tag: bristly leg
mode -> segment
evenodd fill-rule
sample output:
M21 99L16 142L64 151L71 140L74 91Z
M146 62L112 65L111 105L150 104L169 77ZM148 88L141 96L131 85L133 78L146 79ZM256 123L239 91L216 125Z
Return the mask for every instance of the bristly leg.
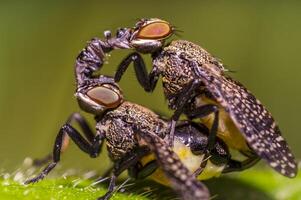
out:
M178 120L181 114L184 112L185 106L189 100L192 96L196 89L200 87L201 82L199 80L195 80L190 83L183 89L178 97L176 102L175 105L176 109L172 117L170 130L169 137L169 144L172 148L174 139L174 134L176 123Z
M137 150L130 154L129 154L120 160L114 163L114 164L111 177L110 176L110 181L107 193L101 197L98 198L98 200L108 200L113 195L117 177L124 171L136 165L139 160L150 152L149 151L147 148L138 148Z
M158 169L158 164L156 160L152 160L144 166L141 166L141 163L137 163L136 165L132 167L128 170L129 176L134 178L137 179L144 179L151 175L154 171Z
M131 63L133 62L137 80L143 87L144 89L148 91L150 90L150 86L149 83L150 83L146 67L143 59L140 54L139 54L135 52L129 54L119 65L115 74L115 80L116 82L120 81L121 78L124 73Z
M97 38L93 38L92 40L88 42L87 46L81 51L76 60L75 69L76 73L76 77L78 84L82 83L86 80L93 77L92 76L93 72L97 71L103 64L104 63L105 53L111 51L110 45L106 42L101 40Z
M81 129L84 135L89 142L92 143L95 137L95 135L91 128L90 127L86 119L79 113L76 112L72 114L71 115L68 119L66 123L68 124L72 124L73 121L77 123Z
M93 73L100 69L104 65L105 53L109 53L114 49L122 48L120 49L126 49L130 48L127 42L130 37L130 30L124 29L119 29L115 37L111 37L111 32L107 31L104 32L105 37L104 41L97 38L93 38L79 54L76 60L75 67L75 72L76 76L77 84L83 84L87 80L93 77Z
M153 91L156 85L158 78L159 75L152 71L149 75L147 72L147 69L143 59L139 53L134 52L130 54L119 64L119 65L116 71L114 78L116 82L119 82L124 73L133 61L136 77L139 83L144 89L145 91L149 92Z
M110 178L110 181L107 193L103 196L98 198L98 200L106 200L110 199L113 194L116 183L117 176L116 175L114 171L113 172L113 173Z
M219 110L217 106L212 104L206 104L208 105L201 106L196 109L197 110L191 111L188 115L188 117L192 119L195 118L202 118L211 114L214 113L214 120L211 128L210 131L208 142L208 150L210 151L214 148L214 144L215 144L218 127L219 117Z
M251 167L257 163L261 158L258 156L253 155L255 156L251 157L250 157L243 161L238 161L230 159L227 164L226 168L223 171L223 173L226 173L238 171L242 171Z
M90 143L84 138L80 135L80 133L69 124L65 124L60 130L56 138L53 150L52 162L46 166L42 172L37 176L36 177L26 181L25 184L33 183L37 182L45 177L57 164L60 160L60 155L62 151L63 145L66 139L70 139L67 137L70 137L81 150L89 155L94 158L98 156L100 152L102 144L103 138L104 137L100 135L96 135L92 142L93 143Z
M66 124L72 124L72 122L76 122L78 124L87 140L92 144L95 137L95 134L94 134L85 118L79 113L77 113L75 112L70 115L66 122ZM41 166L51 161L52 159L53 158L51 153L46 156L40 159L36 159L33 161L33 165L36 166ZM68 143L69 138L67 137L66 136L63 143L67 144L66 145L62 145L64 146L62 150L63 153L65 149L66 149L68 144L65 143Z

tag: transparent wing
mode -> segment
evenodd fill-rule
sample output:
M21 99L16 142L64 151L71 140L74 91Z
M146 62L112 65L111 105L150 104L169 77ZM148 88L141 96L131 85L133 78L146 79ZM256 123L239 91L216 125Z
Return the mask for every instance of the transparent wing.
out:
M173 187L181 196L185 200L208 200L210 196L209 192L206 186L197 180L182 163L179 159L177 155L171 150L166 142L158 136L156 134L145 131L138 131L141 138L146 142L149 147L155 154L158 162Z
M201 79L207 89L212 95L218 103L220 103L229 114L229 115L237 127L242 133L250 146L259 156L267 161L270 166L285 176L292 177L296 176L297 170L297 165L285 139L281 135L281 133L272 116L260 102L240 83L224 75L217 74L210 70L210 65L205 65L196 69L196 73Z

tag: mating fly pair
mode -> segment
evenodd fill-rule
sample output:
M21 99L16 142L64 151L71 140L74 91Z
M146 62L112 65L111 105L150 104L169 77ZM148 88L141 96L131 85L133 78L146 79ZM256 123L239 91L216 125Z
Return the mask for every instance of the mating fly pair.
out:
M85 70L84 74L90 74L96 69L102 66L104 54L115 49L130 49L135 50L121 62L115 75L115 81L119 81L129 65L133 62L137 80L144 89L149 92L153 91L160 76L162 76L163 88L165 96L171 109L175 110L172 120L170 136L172 141L175 125L182 112L190 119L200 119L210 130L207 151L211 152L217 137L221 138L229 148L236 150L246 156L249 163L255 163L260 158L264 159L270 166L283 175L289 177L295 177L297 173L297 166L294 157L273 118L270 112L240 83L234 80L225 74L226 70L221 62L199 46L186 40L176 40L166 45L165 40L173 35L175 29L167 22L160 19L140 19L133 28L121 28L117 30L116 36L112 37L109 31L105 31L105 40L93 39L83 51L77 60L77 64ZM148 75L143 59L139 53L151 54L153 68Z
M77 87L76 96L80 106L85 111L94 114L97 122L95 135L83 118L76 114L72 115L57 136L53 152L53 161L35 178L27 181L27 183L35 182L45 177L56 165L59 161L61 151L66 147L67 141L70 137L81 150L96 158L100 151L103 142L105 139L114 167L108 193L99 199L108 199L111 195L114 188L116 177L127 168L133 177L144 177L158 172L158 164L168 181L183 199L208 199L210 195L205 186L196 180L195 176L206 178L211 177L206 174L206 165L211 163L216 166L215 175L222 172L237 171L250 167L261 158L267 161L269 165L285 176L292 177L296 175L297 169L294 158L273 119L270 114L251 93L240 84L224 74L223 65L202 48L190 42L181 40L172 42L168 45L164 45L165 40L173 34L173 28L168 22L158 19L142 19L132 28L120 28L114 38L109 31L105 32L105 40L93 39L80 54L76 61L76 73ZM124 101L120 90L115 82L119 80L131 62L133 62L138 81L146 91L153 91L158 79L162 75L164 92L171 108L176 110L172 118L172 123L162 119L151 111L136 104ZM93 75L103 64L105 54L115 49L132 49L136 51L122 61L115 76L115 81L105 76L98 77ZM192 164L182 159L186 168L176 155L177 140L185 150L190 152L190 156L196 156L197 164ZM139 53L151 53L153 60L153 70L148 74L142 58ZM177 128L176 123L181 113L185 113L189 119L201 118L207 127L188 121L180 122ZM231 159L228 148L236 150L247 156L246 161L240 162ZM84 137L69 124L74 120L79 123L85 136ZM174 148L172 151L165 142L168 138ZM149 156L150 152L155 153L155 160ZM166 182L166 180L156 180L160 182ZM209 160L203 159L208 156Z
M108 191L104 196L98 199L109 199L114 191L116 178L125 170L129 170L129 175L135 178L144 178L149 176L162 184L171 185L182 198L194 200L199 199L209 199L210 195L208 189L200 182L197 179L201 180L232 171L240 170L243 163L232 159L226 144L222 141L218 139L215 144L210 156L205 158L205 154L208 141L209 130L204 125L195 123L188 121L180 121L175 130L174 149L170 148L167 141L171 123L144 107L124 100L122 93L119 87L112 78L103 75L95 76L82 74L82 70L80 65L76 65L77 85L77 89L75 95L82 110L95 115L96 123L96 133L93 132L86 121L80 114L76 113L72 114L65 124L61 128L56 138L51 158L52 160L40 174L34 178L26 181L26 184L36 182L44 178L57 164L60 160L60 155L67 147L68 142L70 138L82 151L94 158L100 154L102 144L106 141L107 148L111 159L114 163ZM77 122L81 128L84 136L71 125L73 121Z

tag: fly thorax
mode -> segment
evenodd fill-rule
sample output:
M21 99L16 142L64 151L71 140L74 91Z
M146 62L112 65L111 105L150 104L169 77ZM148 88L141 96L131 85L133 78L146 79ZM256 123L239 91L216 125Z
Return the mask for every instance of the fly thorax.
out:
M122 157L129 152L130 152L137 146L137 142L135 138L134 131L133 133L132 127L119 118L113 118L110 120L105 120L105 123L102 124L103 129L105 133L107 148L110 156L112 160L117 160Z
M212 61L216 61L216 59L209 53L203 48L200 46L191 42L184 40L175 40L177 41L173 41L169 46L164 49L166 51L173 52L179 55L184 59L188 60L195 61L200 64L205 63L211 63Z
M153 61L155 66L161 71L164 91L166 97L169 98L174 95L176 95L187 85L194 79L191 69L190 69L188 61L182 59L176 54L167 52L163 52L163 56L161 56Z
M133 103L126 103L128 104L124 106L124 112L128 112L126 116L123 120L129 124L133 124L136 128L141 129L145 129L156 133L160 135L161 132L165 132L167 128L167 123L163 120L155 113L147 108Z

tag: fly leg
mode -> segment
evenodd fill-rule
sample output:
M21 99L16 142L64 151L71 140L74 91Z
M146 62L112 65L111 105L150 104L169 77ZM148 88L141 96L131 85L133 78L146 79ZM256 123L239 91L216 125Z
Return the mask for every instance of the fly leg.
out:
M138 81L143 88L145 88L149 89L149 78L148 76L146 67L143 59L139 53L134 52L130 54L119 64L115 76L115 81L118 82L120 81L122 76L127 69L129 65L133 62L134 66L135 73Z
M139 162L134 166L129 169L129 175L134 178L137 179L143 179L149 176L159 167L157 162L156 160L152 160L144 166L141 166L141 164Z
M173 115L171 120L171 124L169 138L169 145L173 147L174 135L176 123L178 120L181 114L184 112L186 104L192 99L192 96L196 89L197 89L200 87L201 83L199 80L194 80L183 89L179 95L175 104L176 109Z
M57 164L60 160L60 155L64 147L64 142L66 141L66 137L70 137L79 148L84 152L88 154L92 157L94 158L98 156L100 152L104 136L103 134L99 134L94 137L92 142L87 141L84 137L80 135L80 133L69 124L67 123L61 128L56 138L55 143L53 148L53 152L52 159L51 163L47 165L39 175L34 178L30 179L25 182L25 184L33 183L37 182L45 177Z
M213 122L208 138L208 146L207 150L210 152L214 147L216 142L216 137L218 128L219 116L219 111L217 106L212 104L206 104L208 105L201 106L187 114L189 118L201 118L209 115L213 113L214 113L214 118Z
M75 68L76 80L78 85L82 84L89 79L93 78L93 73L98 70L103 66L106 55L105 54L110 52L115 49L129 49L128 40L131 34L129 29L118 29L116 36L112 37L111 32L106 30L104 33L105 39L103 40L97 38L93 38L79 54L76 59Z
M226 167L223 171L222 173L226 173L238 171L242 171L251 167L257 163L260 159L260 157L254 155L253 157L250 157L243 161L238 161L230 159Z
M139 53L134 52L130 54L119 64L114 78L116 82L120 81L124 73L127 69L129 65L133 62L136 76L139 83L144 89L145 91L150 92L155 88L158 79L159 73L155 70L156 68L155 66L150 74L147 73L147 71L146 66L143 59Z
M98 200L108 200L113 195L115 186L116 186L116 180L119 175L124 171L130 168L134 165L144 156L149 153L149 150L145 148L141 148L134 152L135 153L130 154L122 159L122 160L115 162L114 166L113 167L112 174L110 178L110 181L107 193L103 196L98 198Z
M70 123L75 122L78 124L87 140L91 143L92 143L95 137L95 134L94 134L85 118L79 113L72 113L69 117L66 122L66 124L72 124ZM34 166L41 166L47 163L52 160L52 155L51 153L49 154L43 158L34 160L33 163ZM66 150L69 143L69 139L70 139L67 135L64 137L62 151L63 152Z
M104 63L105 53L107 53L113 50L113 46L106 40L101 40L97 38L93 38L92 40L88 42L87 46L80 52L76 59L75 68L76 75L76 79L78 84L82 84L85 80L92 78L94 72L101 68L102 67Z
M198 177L204 170L207 164L207 162L209 159L209 157L205 157L204 155L204 158L200 165L193 173L195 176L196 177Z

